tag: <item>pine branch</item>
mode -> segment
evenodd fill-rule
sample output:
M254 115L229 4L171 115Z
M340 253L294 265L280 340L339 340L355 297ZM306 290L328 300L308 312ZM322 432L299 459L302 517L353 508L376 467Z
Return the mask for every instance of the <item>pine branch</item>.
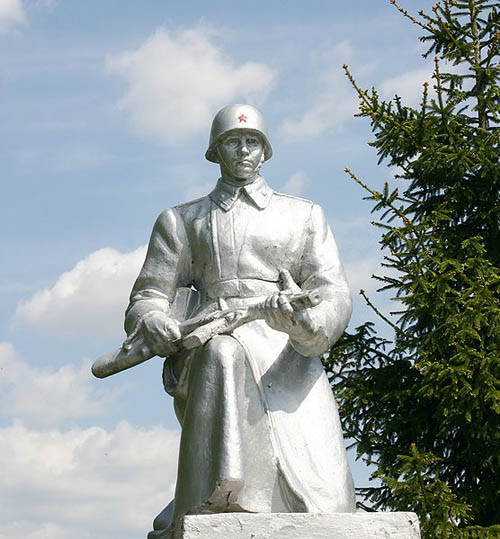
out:
M366 106L366 107L370 108L371 106L370 100L368 98L367 92L361 89L357 84L354 78L351 73L350 73L348 64L343 64L343 68L352 86L353 86L361 100L363 101Z
M474 1L469 1L469 7L471 23L471 32L473 40L474 54L474 68L476 79L475 89L476 93L478 117L478 124L480 128L487 129L487 116L484 105L484 82L482 78L481 55L481 45L478 33L477 14L476 6Z
M406 10L397 3L396 0L389 0L391 4L395 6L397 10L401 13L412 22L425 30L429 30L430 26L429 24L424 24L417 19L413 16Z
M378 310L370 300L363 289L361 289L359 293L364 299L367 305L383 320L397 333L404 333L401 329L390 320Z
M443 91L441 83L441 77L439 67L439 58L436 56L434 59L435 66L434 77L436 81L436 85L435 87L438 98L439 108L442 115L444 112Z
M372 195L373 199L390 208L393 213L399 217L407 228L409 232L409 237L405 234L402 239L408 247L410 256L414 259L421 277L424 277L424 272L418 254L419 248L425 240L424 235L418 235L416 230L411 221L405 214L403 210L397 207L379 192L372 189L358 178L347 166L344 171L357 183Z
M493 122L500 122L500 66L495 64L500 40L498 3L491 0L441 0L430 14L409 15L396 1L392 2L404 17L423 29L423 38L435 58L434 76L437 95L431 100L425 84L419 109L405 106L400 98L384 102L375 89L362 91L345 66L346 73L361 102L358 116L369 119L376 139L371 143L380 159L402 168L401 178L410 181L403 198L386 184L377 191L359 180L348 168L345 172L365 190L364 200L371 200L385 256L383 263L398 274L378 276L384 289L390 288L397 304L398 318L379 310L364 291L359 292L379 322L390 327L395 339L384 347L373 323L368 321L333 350L331 367L342 371L333 386L341 397L345 429L357 442L358 455L376 456L379 476L388 480L381 489L364 489L365 504L395 510L415 509L424 525L422 537L462 537L465 514L466 502L471 508L471 524L486 527L498 523L490 508L499 506L500 473L494 465L500 450L500 398L496 389L498 385L498 194L500 188L499 129ZM422 452L410 462L404 458L412 441ZM442 73L444 60L458 66L457 73ZM428 458L439 459L438 466ZM472 103L473 113L466 111Z

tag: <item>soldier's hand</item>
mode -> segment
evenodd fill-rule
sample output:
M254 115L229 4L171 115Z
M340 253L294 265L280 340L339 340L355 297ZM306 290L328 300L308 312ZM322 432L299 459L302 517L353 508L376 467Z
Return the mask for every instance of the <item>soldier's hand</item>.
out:
M282 270L280 274L283 290L269 297L265 302L265 321L271 328L288 333L293 339L300 340L306 340L312 336L315 330L314 323L306 310L295 311L292 305L288 299L290 295L302 292L299 286L295 283L288 270Z
M178 351L178 344L174 341L178 341L182 337L179 328L179 322L162 312L155 311L145 315L142 320L140 329L146 343L152 352L161 357L166 357L173 354Z

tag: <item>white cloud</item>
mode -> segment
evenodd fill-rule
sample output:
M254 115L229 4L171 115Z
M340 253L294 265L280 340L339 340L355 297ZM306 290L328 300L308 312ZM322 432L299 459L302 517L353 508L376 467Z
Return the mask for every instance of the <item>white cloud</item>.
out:
M159 427L140 429L123 422L110 432L98 427L83 429L77 428L66 431L53 430L47 431L31 430L19 423L0 429L1 462L9 464L2 467L2 510L0 514L0 538L59 539L114 539L118 537L125 539L143 538L151 527L152 518L172 499L174 489L179 433Z
M6 32L17 25L24 24L26 20L25 14L21 0L0 0L0 33Z
M96 251L77 263L74 268L60 276L52 287L36 292L29 300L19 303L14 318L13 328L25 328L64 336L83 335L117 336L122 326L124 314L131 288L145 258L146 247L143 246L129 253L123 253L111 248L104 248Z
M309 180L308 176L302 171L298 171L290 176L286 182L280 187L280 191L284 193L296 196L302 195L307 184L308 184Z
M292 142L315 137L320 135L331 129L341 126L345 120L351 118L356 111L357 105L357 99L343 71L342 66L353 54L350 43L343 41L323 55L319 67L321 74L315 87L312 103L300 119L292 120L287 120L281 125L281 130L286 140Z
M238 65L213 42L214 32L200 25L193 28L175 32L162 28L158 30L135 50L108 56L107 65L110 70L126 79L128 86L127 92L118 105L130 114L134 126L139 132L150 135L163 142L174 143L205 130L217 108L236 100L253 101L262 99L273 86L275 75L269 67L262 63L248 62Z
M429 94L433 97L435 93L433 89L434 80L432 77L432 67L420 68L408 71L400 75L385 80L381 83L380 88L381 95L386 99L392 99L396 94L403 98L403 103L415 107L419 105L422 99L423 89L423 83L429 82Z
M58 0L36 0L36 5L42 8L46 9L50 11L54 9L56 6L58 2Z
M13 415L13 423L0 429L0 460L6 465L2 468L0 524L0 539L65 539L69 537L76 539L107 539L143 537L151 526L152 519L173 497L179 440L179 432L160 427L136 428L123 421L111 431L99 427L40 430L39 426L70 417L74 419L87 415L94 415L109 408L110 400L105 394L91 389L89 365L67 366L51 372L29 365L20 358L10 343L0 343L0 381L1 415Z
M108 410L111 403L117 395L117 390L110 392L103 389L95 389L90 372L90 363L80 361L78 365L68 364L53 370L42 369L27 363L18 355L10 343L0 341L0 392L2 403L0 410L0 416L16 418L31 426L46 426L53 425L62 420L97 416Z

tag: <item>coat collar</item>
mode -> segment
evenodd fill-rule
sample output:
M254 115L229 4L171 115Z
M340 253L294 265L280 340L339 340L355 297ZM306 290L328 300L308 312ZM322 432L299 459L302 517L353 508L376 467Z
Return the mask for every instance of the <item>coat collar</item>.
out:
M234 205L236 201L240 196L242 192L247 195L258 208L262 210L267 207L271 198L273 191L266 182L263 177L259 176L254 182L240 187L225 181L220 177L215 188L208 196L225 211L229 211Z

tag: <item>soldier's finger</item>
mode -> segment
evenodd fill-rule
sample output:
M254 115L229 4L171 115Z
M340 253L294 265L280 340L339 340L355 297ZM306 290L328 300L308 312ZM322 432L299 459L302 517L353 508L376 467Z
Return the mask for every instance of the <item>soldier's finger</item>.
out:
M301 289L293 279L288 269L283 269L279 272L283 290L288 290L294 293L297 293L301 291Z
M143 324L146 328L149 333L154 334L163 334L164 332L164 327L162 319L161 322L157 317L153 317L151 316L152 317L147 317L143 320Z
M151 351L154 351L155 345L155 340L154 340L149 332L144 331L143 333L143 337L146 344Z
M279 307L282 312L286 314L290 314L294 312L292 306L288 300L285 296L281 296L280 299L279 303Z
M297 313L296 314L296 318L302 327L313 334L316 330L316 326L313 320L307 311L301 311Z
M181 338L181 334L178 325L172 322L168 321L165 324L165 326L169 340L178 340Z
M156 355L161 356L163 355L162 351L163 345L162 347L162 342L157 339L152 335L148 333L144 333L144 339L149 349Z

